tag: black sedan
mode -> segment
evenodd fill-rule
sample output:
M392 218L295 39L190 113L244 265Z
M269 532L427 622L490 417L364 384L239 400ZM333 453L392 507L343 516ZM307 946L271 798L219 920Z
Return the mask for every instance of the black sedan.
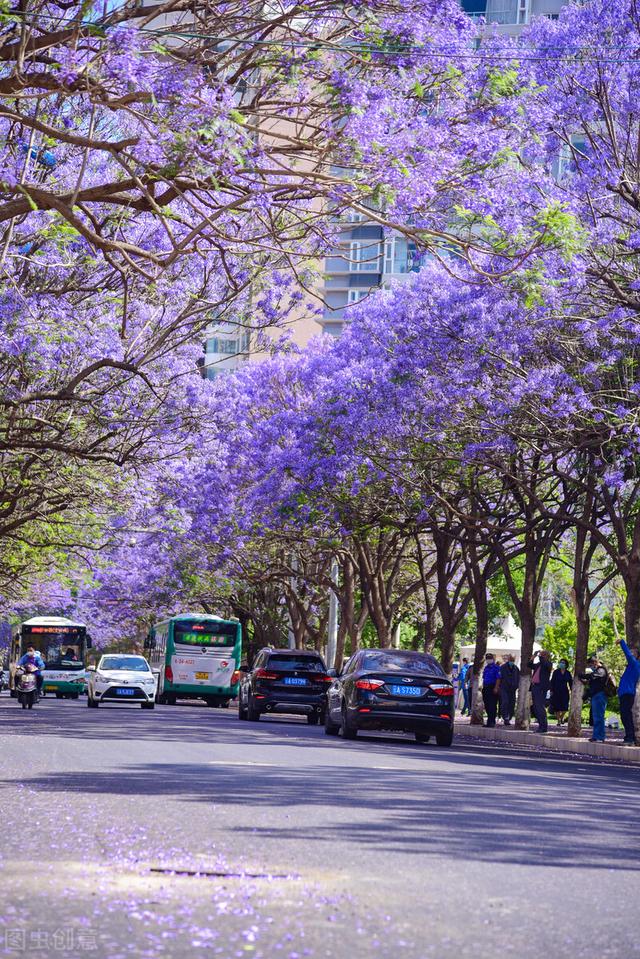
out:
M239 719L257 721L262 713L289 713L306 715L309 724L316 724L324 719L326 700L326 691L331 682L325 665L319 654L313 651L265 648L259 652L253 664L253 668L241 681L238 697Z
M454 689L437 660L429 654L395 649L364 649L355 654L347 663L328 690L325 732L329 735L337 735L340 731L345 739L354 739L359 730L387 730L413 732L418 742L427 743L433 734L438 746L449 747L453 739L454 705Z

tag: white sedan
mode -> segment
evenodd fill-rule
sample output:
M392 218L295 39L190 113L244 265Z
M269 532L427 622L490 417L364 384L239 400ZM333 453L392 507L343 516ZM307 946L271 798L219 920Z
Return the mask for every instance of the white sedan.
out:
M97 708L100 703L111 702L138 703L145 709L153 709L155 704L156 688L156 679L146 659L142 656L125 654L108 654L102 656L97 667L88 667L87 704L89 708Z

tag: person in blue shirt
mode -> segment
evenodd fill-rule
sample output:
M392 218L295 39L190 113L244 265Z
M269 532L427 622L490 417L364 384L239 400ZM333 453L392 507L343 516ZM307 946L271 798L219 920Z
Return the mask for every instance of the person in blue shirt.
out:
M463 658L459 673L458 682L458 686L459 690L462 694L463 702L461 713L463 715L470 712L470 701L469 690L467 682L467 677L470 667L467 657Z
M628 744L635 744L635 732L633 716L633 709L637 684L640 679L640 662L638 658L638 651L632 651L625 641L621 639L619 644L627 660L627 665L620 679L618 690L621 718L625 731L624 742Z
M482 693L484 705L487 713L486 727L495 727L500 688L500 669L495 661L493 654L487 653L485 659L486 664L483 671L483 686Z
M42 672L45 668L45 664L40 655L33 646L29 646L26 652L18 662L18 666L23 666L29 663L35 665L37 670L36 675L36 682L38 694L41 694L43 682L43 677Z

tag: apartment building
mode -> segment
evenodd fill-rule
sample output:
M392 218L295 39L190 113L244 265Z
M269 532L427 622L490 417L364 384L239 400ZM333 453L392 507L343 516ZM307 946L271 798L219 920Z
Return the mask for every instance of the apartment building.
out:
M325 261L323 274L317 292L322 314L315 318L302 311L292 322L291 329L295 342L302 346L319 331L339 336L348 322L350 308L371 293L395 281L405 279L422 266L422 259L413 243L400 235L387 236L381 227L360 214L352 214L341 222L335 248ZM484 20L488 29L498 29L516 35L536 16L557 17L566 0L461 0L462 7L472 17ZM203 373L214 377L218 372L236 368L247 360L258 359L265 354L252 352L249 336L240 330L227 327L212 333L207 342Z
M325 332L336 335L341 333L349 317L349 308L371 292L395 280L405 278L412 272L420 269L421 259L412 243L400 236L384 237L381 228L358 217L346 222L333 255L327 258L325 276L322 286L323 312L321 324ZM535 16L557 17L565 0L462 0L463 9L474 18L484 18L486 25L516 34Z

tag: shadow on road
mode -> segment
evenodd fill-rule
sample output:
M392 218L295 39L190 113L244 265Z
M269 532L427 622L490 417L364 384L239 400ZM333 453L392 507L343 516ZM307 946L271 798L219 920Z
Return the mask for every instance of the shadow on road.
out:
M234 763L125 763L121 771L57 772L25 779L23 784L38 791L154 797L212 805L274 808L273 824L251 829L257 835L283 840L300 839L300 830L282 823L282 809L317 807L313 828L304 833L308 843L346 842L386 851L418 852L427 856L534 865L639 871L640 858L635 841L639 774L636 768L584 762L540 754L533 756L514 749L466 744L448 751L384 736L362 737L353 744L335 740L297 720L239 724L234 716L211 710L168 708L156 716L136 711L114 710L97 713L59 705L55 712L44 703L39 718L1 715L2 732L36 730L38 734L92 738L227 743L237 747ZM244 747L251 746L261 765L239 765L248 756ZM270 767L270 746L279 748L279 759ZM285 746L293 751L293 762L282 758ZM308 754L295 762L301 746ZM410 758L411 768L401 766Z

